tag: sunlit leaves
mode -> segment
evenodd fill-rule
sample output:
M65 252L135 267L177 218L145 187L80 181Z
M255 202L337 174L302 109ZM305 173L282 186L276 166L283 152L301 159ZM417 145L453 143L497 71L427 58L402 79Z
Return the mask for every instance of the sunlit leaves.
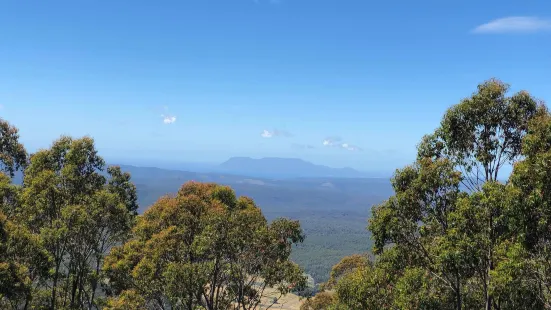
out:
M337 299L333 305L353 309L540 309L550 307L551 267L551 204L551 117L544 106L524 90L508 97L509 86L495 78L480 84L476 92L448 110L434 133L423 137L418 147L418 157L414 164L397 171L392 181L395 195L374 208L369 227L375 241L375 253L380 255L370 271L350 273L337 282ZM506 185L498 182L500 168L508 164L514 164L514 171ZM392 288L377 300L387 300L386 304L361 304L382 291L381 283L386 283ZM377 282L381 275L387 275L387 281Z
M176 309L192 309L199 306L209 309L256 309L260 303L266 286L275 287L281 294L289 293L294 288L306 284L299 267L288 260L292 245L301 242L304 238L298 222L280 219L268 224L260 210L251 199L243 197L237 198L230 188L218 185L190 182L183 185L176 196L162 197L140 217L134 230L134 238L122 246L114 249L106 260L104 268L115 294L131 288L144 297L148 304Z
M46 304L48 308L68 307L72 308L97 306L97 298L103 276L101 269L104 257L111 247L125 240L134 223L133 219L137 208L135 187L130 182L130 176L122 172L116 167L108 168L109 181L104 175L104 161L97 153L92 138L75 139L68 137L62 137L53 143L50 148L41 150L32 155L25 171L23 187L19 196L20 204L12 214L14 219L26 225L31 232L37 235L51 259L52 265L49 275L36 279L34 284L40 291L39 303Z
M512 163L517 160L521 154L522 140L528 129L528 124L537 114L538 109L542 109L541 104L526 91L522 91L507 97L510 86L497 79L490 79L478 85L477 91L467 98L448 109L443 118L439 128L431 135L425 136L419 146L419 158L438 158L445 157L451 159L464 176L463 182L465 186L471 190L479 189L481 184L486 181L497 180L499 176L499 172L504 165Z

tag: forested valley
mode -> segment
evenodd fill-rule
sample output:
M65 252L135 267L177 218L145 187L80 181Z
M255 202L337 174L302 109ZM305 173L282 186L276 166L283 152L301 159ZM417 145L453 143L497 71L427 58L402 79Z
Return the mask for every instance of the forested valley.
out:
M117 166L107 166L90 137L61 137L48 148L29 154L19 140L18 130L5 119L0 124L0 245L0 309L184 309L188 310L249 309L287 309L281 302L284 295L304 293L308 281L302 268L291 259L292 250L307 238L299 221L283 218L268 221L253 199L237 195L231 187L213 183L187 182L174 194L160 197L142 214L138 214L138 193L130 175ZM497 79L481 82L473 93L448 109L435 130L420 139L416 158L412 164L397 170L391 180L394 194L382 203L373 207L366 223L373 247L370 252L347 256L334 266L326 282L319 286L313 296L304 295L299 310L440 309L551 309L551 114L544 103L525 90L510 94L509 85ZM12 179L19 170L24 175L20 185Z

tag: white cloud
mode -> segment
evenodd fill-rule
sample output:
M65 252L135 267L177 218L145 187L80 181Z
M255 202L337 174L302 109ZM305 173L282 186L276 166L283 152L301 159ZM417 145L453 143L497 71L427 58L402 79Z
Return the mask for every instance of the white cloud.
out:
M261 134L262 137L265 138L269 138L273 137L273 133L267 130L263 130L263 132Z
M175 122L176 122L176 118L175 116L167 115L163 115L165 114L161 115L163 118L163 123L166 124L171 124Z
M290 133L286 131L275 129L271 131L265 129L261 134L262 137L265 138L270 138L278 136L285 137L290 137L294 136Z
M323 140L323 145L326 146L336 146L343 140L339 137L329 137Z
M351 151L360 151L363 150L359 147L355 145L346 142L342 142L342 139L338 137L329 137L325 139L324 139L322 143L325 147L336 147Z
M360 147L346 143L343 143L339 146L341 146L341 148L351 151L358 151L363 150Z
M515 17L507 17L493 20L487 23L480 25L473 30L474 33L486 33L484 34L493 33L530 33L542 31L547 31L551 30L551 19L544 19L537 17L526 17L519 16Z
M164 105L163 108L163 112L161 115L164 124L172 124L176 122L176 116L170 113L169 114L169 110L168 106Z

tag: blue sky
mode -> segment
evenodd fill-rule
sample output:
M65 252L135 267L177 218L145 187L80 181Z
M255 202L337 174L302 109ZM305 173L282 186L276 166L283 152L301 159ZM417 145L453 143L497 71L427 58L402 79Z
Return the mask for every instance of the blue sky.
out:
M0 2L0 116L20 128L22 140L30 151L45 147L62 134L94 136L99 151L108 159L220 162L231 156L269 156L296 157L337 167L348 166L364 169L392 169L414 160L415 147L422 135L434 130L446 109L474 91L478 83L494 76L511 84L513 92L525 88L540 99L551 101L551 1L474 1L256 0L121 1L7 1Z

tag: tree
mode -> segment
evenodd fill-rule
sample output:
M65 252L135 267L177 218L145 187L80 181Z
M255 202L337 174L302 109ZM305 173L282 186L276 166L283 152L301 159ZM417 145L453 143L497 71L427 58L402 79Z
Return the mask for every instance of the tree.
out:
M333 304L335 300L333 294L334 293L326 292L320 292L313 297L308 299L301 305L300 310L328 310Z
M490 309L497 305L492 292L495 284L492 280L493 270L500 260L496 252L502 242L511 237L506 215L513 203L514 190L497 183L500 169L506 164L512 163L521 157L521 143L528 130L528 125L542 107L525 90L507 98L508 85L496 79L491 79L479 85L476 93L452 107L446 112L439 128L431 135L425 136L419 146L418 159L413 169L407 168L396 173L394 184L396 195L384 204L375 208L370 226L376 241L376 250L380 252L386 245L391 244L412 256L408 268L410 276L420 276L426 271L451 290L455 298L455 309L465 308L466 300L477 300L476 291L483 291L485 308ZM469 190L470 194L460 191L459 182Z
M481 184L487 181L494 181L498 179L500 169L506 164L511 164L520 158L522 139L527 131L529 122L536 114L541 104L526 91L521 91L511 96L506 96L510 86L497 79L490 79L478 85L478 90L468 98L453 106L446 112L438 129L432 134L424 137L419 147L419 158L440 158L444 157L450 159L462 173L463 177L462 183L471 191L480 189Z
M392 279L392 275L387 272L384 268L378 268L378 266L368 266L359 268L352 272L347 274L339 280L335 287L335 304L329 309L393 309L393 304L394 289L389 280Z
M0 307L3 309L28 309L32 300L32 295L35 288L35 281L40 277L46 276L50 266L48 254L42 245L39 236L30 232L23 226L16 224L11 221L0 211Z
M27 162L27 153L23 145L19 141L18 129L11 125L3 119L0 119L0 170L6 173L11 177L13 177L16 171L25 167Z
M38 235L31 232L23 225L13 221L15 215L21 207L21 186L12 184L11 179L17 171L25 167L27 163L27 154L23 146L19 141L18 130L7 122L0 119L0 166L2 171L0 175L0 308L5 309L28 309L36 291L36 280L46 276L50 265L49 257Z
M114 298L109 299L105 308L103 309L110 310L145 310L147 309L145 305L145 299L141 296L134 290L126 290L121 295Z
M370 261L367 255L354 254L343 258L339 263L332 267L329 280L322 286L323 289L327 289L329 290L333 288L341 278L352 272L353 272L360 268L365 268L370 266Z
M418 147L418 156L415 163L397 171L392 180L395 195L374 208L368 227L375 242L374 251L378 256L373 267L347 274L336 282L336 305L344 305L349 308L381 309L541 309L549 304L549 255L551 223L547 205L550 182L551 152L551 117L544 106L524 91L508 96L509 85L495 79L481 83L476 92L448 110L434 133L424 137ZM507 164L514 164L514 170L507 184L499 183L501 169ZM375 304L383 299L385 304ZM379 296L372 300L371 295Z
M268 224L260 210L251 199L244 197L237 198L230 188L224 186L191 182L183 185L176 196L161 198L140 217L133 231L133 238L122 246L114 248L107 259L104 268L114 295L132 290L143 296L148 308L195 309L199 306L209 310L222 309L257 309L263 301L264 291L267 287L274 287L283 295L292 289L306 284L300 268L289 260L292 245L302 241L304 237L298 223L281 218Z
M509 217L518 242L522 244L522 248L515 244L513 255L509 255L515 257L517 262L522 261L521 265L526 266L522 273L524 280L528 279L533 288L532 292L537 292L538 299L544 304L546 308L551 308L551 202L551 116L547 110L542 108L534 119L530 122L527 136L523 139L522 152L524 159L516 163L509 181L520 192L517 196L518 200Z
M372 217L369 224L375 243L374 252L381 255L387 245L393 245L408 263L408 267L421 268L439 280L443 291L447 291L453 295L457 309L461 309L463 285L471 270L462 266L466 257L462 255L455 255L457 251L449 235L452 229L449 218L455 212L457 199L462 196L459 189L461 174L455 170L452 162L446 159L421 158L413 165L397 171L392 181L395 195L384 203L374 208Z
M102 279L101 269L104 257L111 247L125 241L133 224L136 210L135 188L129 181L129 175L122 173L118 167L108 168L109 182L102 173L105 164L95 149L92 138L73 139L69 137L62 137L55 141L50 149L41 150L31 156L25 175L21 198L22 204L14 216L20 223L24 223L33 234L38 234L53 261L53 270L50 278L43 280L43 289L49 291L48 309L68 308L86 308L91 309L96 306L96 294Z

